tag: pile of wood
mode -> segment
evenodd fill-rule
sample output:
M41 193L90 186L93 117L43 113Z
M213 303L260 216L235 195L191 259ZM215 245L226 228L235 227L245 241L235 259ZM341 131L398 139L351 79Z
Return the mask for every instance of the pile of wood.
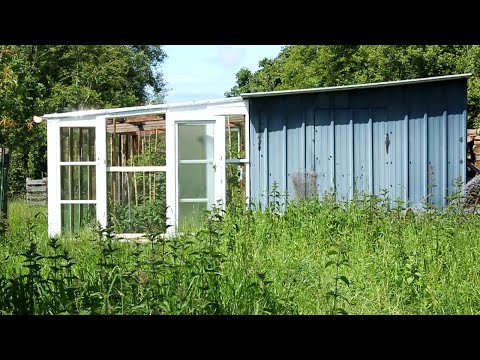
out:
M480 129L467 129L467 158L475 167L480 168Z
M47 185L48 183L47 178L38 179L34 179L26 178L26 188L27 204L32 205L47 205Z
M473 204L477 205L480 199L480 129L467 129L467 157L467 182L464 187L465 203L468 204Z
M480 173L480 129L467 129L466 155L467 175L467 179L466 177L467 182L474 177Z

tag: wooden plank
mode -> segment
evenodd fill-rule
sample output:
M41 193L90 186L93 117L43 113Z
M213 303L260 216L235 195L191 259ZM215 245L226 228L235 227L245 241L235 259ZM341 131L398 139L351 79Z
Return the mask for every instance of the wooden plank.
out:
M47 198L48 197L44 194L40 194L42 193L38 194L27 194L27 199L40 200L40 199L42 200L46 200Z
M26 185L40 185L38 186L46 185L48 181L47 178L39 179L35 179L27 178L26 181Z
M148 186L149 188L149 201L151 201L152 197L152 176L151 178L152 173L150 172L148 172L149 176ZM151 155L152 150L152 146L151 141L152 143L151 136L152 135L148 135L148 154ZM152 163L148 164L151 165L151 164ZM150 155L149 157L151 157Z
M134 190L135 204L138 208L138 195L137 180L137 176L135 171L133 174L134 186ZM134 147L134 139L136 138L133 134L131 137L131 145L130 149L131 159L131 166L135 166Z
M35 187L33 188L27 188L27 193L47 193L47 187Z
M26 197L28 205L43 205L47 204L47 178L40 179L36 179L26 178Z
M157 130L156 129L155 132L155 138L154 153L154 157L158 156L157 155L157 151L158 135ZM156 194L156 174L154 174L153 194L153 199L155 202ZM157 165L157 163L153 164L151 165Z
M45 192L45 194L47 190L47 186L37 186L31 187L33 186L27 186L27 192L31 193L32 192Z
M30 198L47 198L47 194L45 193L27 193L27 196Z
M114 126L113 133L111 140L111 145L112 143L111 150L111 166L117 165L116 164L115 152L116 146L116 121L114 118L113 122ZM115 204L117 200L116 198L116 194L117 178L112 173L112 178L111 176L112 182L111 186L112 188L112 199L113 197L112 207L115 208Z
M47 180L46 179L36 180L31 180L27 178L26 182L27 186L34 185L45 185L47 184Z
M143 183L143 207L145 207L146 203L145 204L146 192L145 174L146 176L145 172L142 177ZM145 155L145 140L142 136L141 143L141 154L144 155Z
M131 202L131 174L126 174L127 194L127 200L129 208L130 208ZM129 152L131 146L130 142L131 136L125 135L125 165L128 165L127 158L128 160ZM132 155L133 157L133 152Z
M27 194L27 197L28 199L37 198L47 199L47 195L42 193L37 194L33 194L29 193L31 194Z

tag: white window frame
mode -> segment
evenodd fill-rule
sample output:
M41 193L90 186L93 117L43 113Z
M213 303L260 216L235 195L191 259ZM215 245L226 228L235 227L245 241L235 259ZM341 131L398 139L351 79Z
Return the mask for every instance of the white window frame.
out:
M224 120L219 138L223 138L223 152L225 156L225 123L227 115L245 115L245 159L226 161L225 157L216 160L217 169L225 173L225 162L234 163L238 161L245 164L245 170L247 205L250 201L250 186L249 137L250 127L248 99L216 99L184 103L143 106L119 109L87 110L61 114L49 114L45 115L47 122L48 177L49 181L48 192L48 236L58 236L61 232L61 215L60 202L61 198L60 177L60 127L95 127L96 137L95 145L96 157L96 203L97 220L101 226L107 226L107 186L106 139L106 118L119 117L127 117L132 115L155 114L166 114L166 166L149 169L144 171L166 171L167 225L172 225L167 229L167 233L173 231L176 224L172 207L175 207L176 189L176 179L175 128L173 118L208 120L212 116L221 116ZM119 169L111 166L110 171L137 171L137 169Z
M96 205L96 219L102 226L106 226L106 214L105 209L106 205L102 198L106 187L106 176L101 174L105 174L105 165L102 161L106 156L101 151L105 152L106 146L106 140L104 139L106 128L101 126L103 118L103 124L106 117L96 117L82 120L76 119L58 121L58 120L49 120L47 131L47 150L49 155L48 164L48 176L49 180L48 193L48 230L49 236L56 236L60 234L62 229L61 214L61 204L92 204ZM92 165L96 166L95 178L96 188L95 200L61 200L61 167L69 165ZM73 162L61 162L61 128L95 128L95 161ZM106 202L106 193L104 196Z
M244 115L244 135L245 143L243 144L245 153L244 158L238 159L231 159L227 158L227 153L225 163L228 164L239 164L237 165L244 164L245 166L245 187L246 203L248 208L250 204L250 172L249 149L249 142L250 124L248 108L249 110L249 103L247 99L244 102L246 112L238 115ZM228 115L237 115L237 113L233 114L234 113Z
M105 146L104 153L105 158L103 160L105 167L105 189L104 191L105 195L104 199L105 207L105 212L104 223L107 224L108 205L107 192L107 178L108 173L125 172L167 172L167 166L107 166L107 161L106 157L107 155L106 142L107 142L106 138L107 134L106 130L107 126L106 121L106 117L103 117L104 131ZM133 238L140 237L144 235L143 233L127 233L123 234L117 234L118 236L123 237ZM112 116L108 119L117 118L122 118L130 116L134 116L135 114L124 114L120 116ZM165 112L152 112L152 114L162 114ZM160 212L164 209L159 209Z
M215 202L220 201L223 207L225 203L225 117L216 115L203 111L172 111L167 113L166 122L166 132L173 135L167 137L166 142L167 164L167 172L166 176L167 182L167 234L174 234L178 223L178 154L177 139L178 135L177 126L182 123L202 123L214 121L214 151L213 160L216 167L214 178L214 190Z

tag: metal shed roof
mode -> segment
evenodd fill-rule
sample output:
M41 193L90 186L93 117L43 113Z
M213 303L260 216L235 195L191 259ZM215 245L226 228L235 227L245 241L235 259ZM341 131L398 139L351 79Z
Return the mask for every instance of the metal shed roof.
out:
M289 90L273 91L249 93L243 93L236 97L214 99L200 100L186 102L170 103L154 105L147 105L130 107L84 110L75 111L60 113L45 114L43 117L47 119L52 119L101 115L109 115L113 116L128 115L136 115L145 114L153 112L160 113L164 113L168 110L201 105L216 105L233 103L243 99L258 97L274 96L296 94L324 92L369 88L404 85L411 84L449 80L471 77L472 73L459 74L415 79L413 79L349 85L315 88Z
M152 105L135 106L131 107L83 110L60 113L45 114L43 117L47 119L88 116L103 115L120 116L125 115L127 116L148 114L154 112L158 114L164 113L168 110L193 106L206 105L216 105L227 104L242 101L242 97L232 97L226 98L201 100L197 100L186 102L169 103Z
M324 92L349 90L369 88L404 85L431 82L450 80L472 77L472 73L464 73L460 74L441 76L393 81L359 84L336 86L304 89L288 90L273 91L249 93L245 93L239 94L243 98L263 97L270 96L289 95L298 94Z

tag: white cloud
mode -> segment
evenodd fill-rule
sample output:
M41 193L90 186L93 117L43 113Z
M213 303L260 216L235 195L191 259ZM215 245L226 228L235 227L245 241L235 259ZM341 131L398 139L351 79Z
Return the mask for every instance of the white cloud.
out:
M244 61L246 53L246 49L241 46L225 45L217 45L217 54L219 62L226 68L238 67Z

